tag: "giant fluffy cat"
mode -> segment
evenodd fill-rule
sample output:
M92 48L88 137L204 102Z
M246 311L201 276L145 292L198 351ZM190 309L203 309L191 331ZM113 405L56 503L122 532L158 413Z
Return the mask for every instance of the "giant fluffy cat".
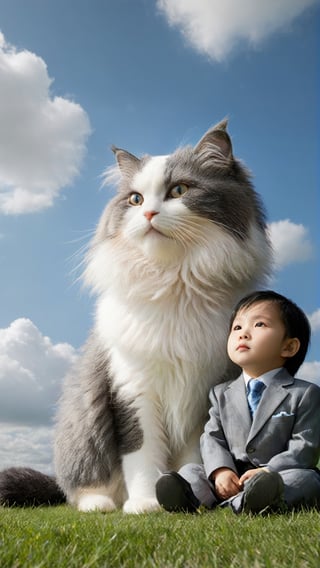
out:
M85 279L98 296L94 329L79 363L65 382L57 419L55 439L55 464L58 483L69 501L83 511L94 510L110 511L119 506L129 513L147 512L158 507L154 486L160 473L170 468L177 469L186 462L199 460L199 438L208 410L208 393L210 386L222 380L227 371L226 340L230 311L239 297L261 284L270 268L270 251L261 203L251 184L247 171L233 156L231 142L226 130L226 123L222 122L207 132L196 146L181 148L167 156L138 158L123 150L114 148L121 175L117 194L107 206L99 224L88 255ZM14 470L13 478L20 473Z

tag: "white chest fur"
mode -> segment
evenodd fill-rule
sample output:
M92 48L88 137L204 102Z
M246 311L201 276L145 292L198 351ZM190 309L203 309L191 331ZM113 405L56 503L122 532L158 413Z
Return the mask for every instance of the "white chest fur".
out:
M128 241L123 246L123 240L102 243L96 250L89 266L88 277L94 275L95 288L100 291L96 315L96 330L102 346L107 352L114 382L124 400L133 400L137 410L147 400L153 408L155 421L161 422L161 427L173 446L180 447L185 443L195 426L204 420L207 410L209 387L219 381L227 366L226 343L229 315L236 300L256 284L257 277L261 271L257 258L256 247L258 231L253 227L252 234L245 247L222 229L208 222L202 222L201 228L207 237L184 255L179 263L175 262L162 267L148 258L136 247L130 247Z
M123 289L108 291L98 302L96 324L101 343L108 352L115 384L124 398L135 401L138 409L143 397L148 400L163 421L162 428L176 449L181 448L194 428L202 423L206 412L209 386L216 383L224 371L226 363L226 336L230 306L216 308L213 302L191 290L179 277L163 297L146 300L140 296L128 297Z

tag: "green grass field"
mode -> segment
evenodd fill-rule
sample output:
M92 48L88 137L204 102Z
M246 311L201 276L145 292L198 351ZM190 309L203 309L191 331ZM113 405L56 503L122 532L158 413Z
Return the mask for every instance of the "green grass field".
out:
M235 515L229 510L218 510L195 515L173 514L163 512L146 515L124 515L120 512L109 514L94 513L82 514L66 506L56 508L24 509L0 509L0 568L63 568L112 567L219 568L272 568L320 568L320 514L316 511L289 513L279 515L259 516Z

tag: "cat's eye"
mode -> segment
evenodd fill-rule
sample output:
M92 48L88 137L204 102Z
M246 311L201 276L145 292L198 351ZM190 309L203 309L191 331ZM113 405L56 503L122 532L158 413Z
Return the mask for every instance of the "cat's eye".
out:
M142 204L144 200L142 195L138 193L131 193L128 199L129 204L136 206L142 205Z
M173 198L178 198L182 196L188 191L189 187L185 184L181 183L182 184L178 184L171 189L169 193L169 196Z

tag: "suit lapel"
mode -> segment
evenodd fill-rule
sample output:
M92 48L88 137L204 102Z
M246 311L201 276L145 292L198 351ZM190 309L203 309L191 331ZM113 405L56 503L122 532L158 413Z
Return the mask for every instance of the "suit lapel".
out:
M263 392L259 405L253 419L248 441L250 441L262 428L274 413L277 408L288 395L288 391L283 387L287 385L292 384L294 380L285 369L282 369L276 376Z
M251 418L247 400L246 389L243 374L241 374L236 380L231 383L225 393L226 401L226 408L229 416L229 420L237 424L237 430L239 437L242 437L245 445L251 426Z

